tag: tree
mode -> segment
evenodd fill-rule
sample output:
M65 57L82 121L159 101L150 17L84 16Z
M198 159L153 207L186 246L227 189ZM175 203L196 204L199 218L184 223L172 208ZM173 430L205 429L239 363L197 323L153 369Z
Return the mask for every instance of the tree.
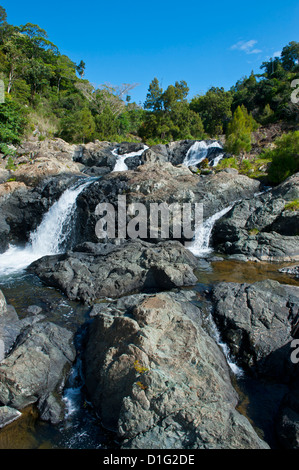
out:
M57 83L57 93L59 94L61 82L64 78L64 80L68 80L75 81L76 79L75 70L76 72L76 66L67 56L63 55L58 55L57 59L54 72L56 77Z
M85 71L86 64L85 63L82 59L79 64L76 66L76 70L78 73L81 79L83 79L83 78Z
M83 142L89 142L94 139L95 131L96 127L94 119L89 109L85 107L81 110L74 113L69 114L61 120L60 129L60 136L69 142L79 143Z
M285 70L290 71L291 71L298 65L299 61L299 42L291 41L289 44L282 49L281 58L282 65Z
M223 129L226 124L232 115L231 107L233 98L232 92L226 92L224 88L212 87L207 92L205 95L198 95L193 98L190 103L190 109L198 113L202 120L205 129L212 137L223 133Z
M0 103L0 142L12 144L19 143L27 122L25 109L16 103L10 96L6 95L5 103Z
M253 118L248 114L247 109L243 106L239 106L234 113L232 119L227 128L226 141L225 147L227 152L231 153L237 156L244 153L251 151L251 135L252 131L256 128L256 124Z
M146 100L144 103L144 109L150 110L154 112L159 111L162 109L162 98L163 90L164 89L160 88L158 79L155 77L150 84L148 90L148 92L146 96Z

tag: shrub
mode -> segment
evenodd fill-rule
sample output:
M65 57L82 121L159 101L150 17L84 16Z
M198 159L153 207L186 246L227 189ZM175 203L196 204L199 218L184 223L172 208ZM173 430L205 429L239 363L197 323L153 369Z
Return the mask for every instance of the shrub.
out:
M271 183L278 184L293 174L299 171L299 131L295 131L284 135L275 141L276 148L272 150L268 150L263 153L263 158L267 158L271 160L268 176Z

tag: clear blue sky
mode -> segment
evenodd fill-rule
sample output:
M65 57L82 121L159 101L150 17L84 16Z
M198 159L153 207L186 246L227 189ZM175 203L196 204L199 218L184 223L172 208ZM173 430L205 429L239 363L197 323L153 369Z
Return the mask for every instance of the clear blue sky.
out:
M29 22L36 24L47 31L49 39L58 46L61 53L67 55L77 64L82 58L86 64L85 78L96 86L106 83L117 85L124 83L139 83L137 87L131 91L132 100L140 104L144 102L149 84L154 77L158 78L164 89L175 81L185 80L190 88L189 98L199 93L204 93L212 86L222 86L227 89L253 70L258 74L261 63L280 51L291 40L299 41L299 0L290 0L278 1L274 0L224 1L186 1L153 0L149 2L112 0L86 1L71 0L65 1L50 0L52 2L15 0L0 0L0 4L6 9L9 23L19 25Z

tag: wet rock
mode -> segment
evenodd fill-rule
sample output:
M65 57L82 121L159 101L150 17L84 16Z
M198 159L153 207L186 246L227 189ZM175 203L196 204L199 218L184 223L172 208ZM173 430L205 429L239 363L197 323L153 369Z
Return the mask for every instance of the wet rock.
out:
M0 363L8 353L12 347L21 330L21 323L15 310L13 306L7 305L6 300L1 290L0 293Z
M85 244L66 254L54 256L46 256L29 265L28 271L37 274L46 284L60 289L72 300L80 300L87 303L91 303L96 299L107 297L112 298L127 295L132 292L145 291L151 289L162 290L185 285L193 285L198 281L193 271L197 263L196 259L183 245L175 241L163 242L156 244L147 243L140 240L129 240L120 245L110 244Z
M22 415L19 411L13 408L7 407L9 406L0 406L0 429L11 423L17 419Z
M292 334L295 323L298 321L299 287L280 284L276 281L267 280L250 284L242 284L221 282L212 289L212 299L214 310L214 317L224 340L229 346L233 355L241 367L258 375L270 377L279 381L288 383L292 369L290 361Z
M276 429L279 441L282 447L286 449L299 449L299 383L296 371L295 372L295 379L293 383L289 392L285 396L282 402L280 409L279 416L278 416Z
M292 276L299 277L299 265L293 265L295 266L290 266L279 269L279 272L288 274Z
M246 418L235 410L238 399L237 394L231 384L229 370L222 352L214 341L201 327L201 311L186 299L175 294L161 293L156 295L132 296L110 303L96 305L93 322L90 324L84 360L88 393L105 426L117 432L124 448L188 449L203 448L265 448L269 447L257 435Z
M20 410L33 403L44 406L46 401L48 404L48 410L51 404L52 396L64 382L67 371L74 359L74 348L72 344L72 333L65 329L49 322L43 322L34 324L24 330L13 350L0 364L0 402L8 406Z
M215 223L211 239L213 247L219 251L231 255L244 255L247 259L265 261L293 261L299 259L299 220L298 213L286 209L287 203L299 198L299 174L295 174L275 188L253 198L237 202L229 212Z

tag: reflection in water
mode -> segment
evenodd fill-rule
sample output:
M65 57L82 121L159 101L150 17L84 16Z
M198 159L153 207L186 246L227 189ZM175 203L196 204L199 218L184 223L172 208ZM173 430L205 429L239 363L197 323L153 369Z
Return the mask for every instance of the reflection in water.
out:
M277 271L281 268L294 264L295 263L280 263L248 262L224 259L225 260L213 261L209 262L204 260L199 260L199 266L196 273L200 283L210 286L215 283L220 282L251 283L268 279L275 280L283 284L299 286L299 279L284 273Z

